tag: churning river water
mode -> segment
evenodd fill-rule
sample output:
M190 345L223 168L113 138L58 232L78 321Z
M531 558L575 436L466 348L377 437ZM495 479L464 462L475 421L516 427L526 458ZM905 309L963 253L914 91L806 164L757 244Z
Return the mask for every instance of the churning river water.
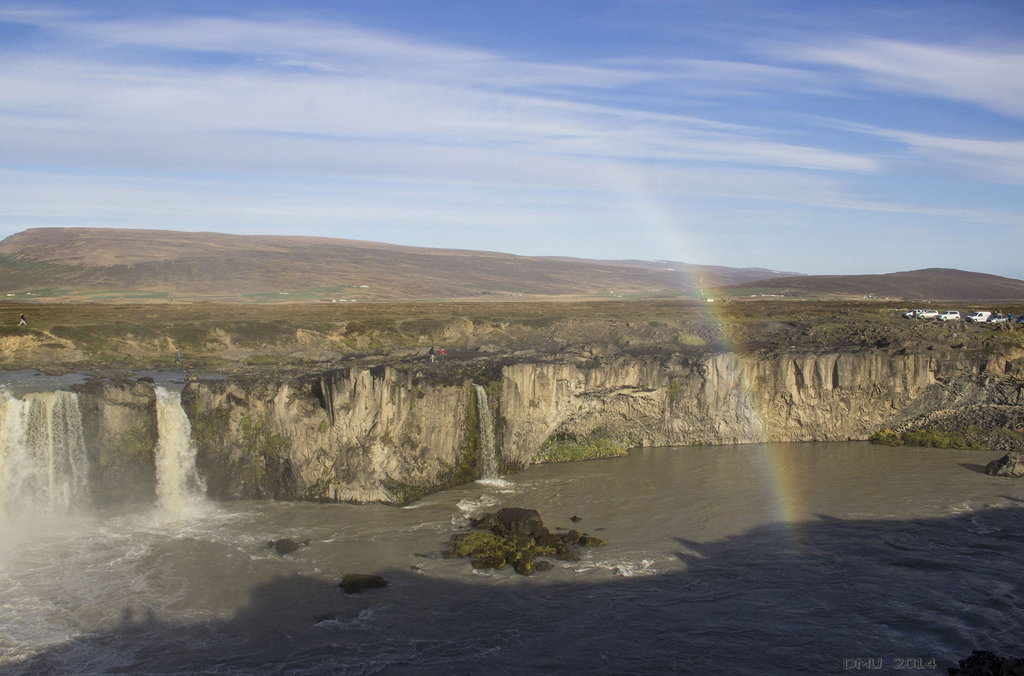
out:
M641 449L619 459L535 467L497 482L473 484L434 494L406 507L260 502L192 503L174 512L155 507L43 519L16 518L0 523L0 673L214 673L363 674L564 672L737 674L940 673L977 647L1017 656L1024 627L1024 482L987 476L980 470L991 454L844 443ZM550 529L574 527L607 540L608 546L584 550L583 558L526 579L509 570L473 571L468 560L438 556L452 533L467 527L469 518L504 506L536 508ZM383 574L389 586L347 596L336 585L349 572ZM265 545L281 537L309 543L282 557Z

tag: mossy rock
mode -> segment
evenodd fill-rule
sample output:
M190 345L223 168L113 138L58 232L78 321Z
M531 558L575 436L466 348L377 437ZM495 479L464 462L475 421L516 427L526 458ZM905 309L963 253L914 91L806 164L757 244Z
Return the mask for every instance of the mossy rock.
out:
M541 557L551 557L566 561L574 561L579 559L578 547L604 546L606 542L602 539L572 530L563 535L551 533L543 524L538 513L534 510L518 508L505 508L494 514L489 514L473 522L474 531L456 534L449 543L449 549L442 553L445 558L468 557L473 559L472 564L475 569L499 569L508 563L520 574L529 576L539 571L550 570L553 565L550 561L537 560Z
M454 557L489 558L507 560L515 551L513 544L506 539L492 533L484 531L474 531L470 532L457 534L451 543L450 550Z
M555 556L558 560L567 561L577 561L580 557L578 551L572 545L562 544L555 548Z
M532 554L527 554L525 553L514 562L513 566L516 572L527 577L535 573L535 559Z
M504 556L481 556L473 559L472 566L475 569L500 569L504 567L506 563Z

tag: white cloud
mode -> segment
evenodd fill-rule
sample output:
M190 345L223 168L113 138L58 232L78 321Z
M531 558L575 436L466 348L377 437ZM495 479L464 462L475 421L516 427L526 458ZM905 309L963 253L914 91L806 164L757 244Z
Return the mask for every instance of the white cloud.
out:
M600 227L623 233L622 225L656 219L665 228L706 228L712 240L718 223L802 222L825 213L873 222L900 218L1012 224L1019 216L1008 207L975 210L941 194L933 203L872 195L872 178L897 176L891 158L918 157L937 167L1019 184L1022 174L1021 143L898 131L806 115L800 104L826 92L829 105L851 90L832 66L848 67L877 86L967 101L1019 115L1023 77L1001 83L1020 67L1019 52L972 54L962 50L869 39L785 53L806 62L798 67L722 59L630 57L548 62L369 30L345 23L277 17L106 20L59 11L6 10L0 20L28 22L55 38L46 49L0 50L0 163L12 168L1 185L2 223L71 223L247 231L285 225L329 235L344 222L346 236L394 241L394 228L449 224L463 236L488 227L515 241L521 228ZM873 135L870 153L834 129Z
M110 159L122 152L126 162L188 161L184 153L198 144L196 162L205 166L219 145L223 163L234 157L243 168L270 171L293 167L307 156L317 169L358 170L351 153L335 155L330 163L305 135L319 136L323 148L344 141L351 145L393 142L407 145L406 155L433 157L442 146L456 158L473 146L491 153L514 151L531 155L574 156L599 161L693 161L832 170L871 171L877 169L872 159L850 153L778 142L768 130L679 115L497 91L468 82L459 86L406 79L314 73L291 74L247 68L211 73L153 66L43 57L0 60L0 107L6 133L0 134L0 145L11 158L22 152L59 158L61 153ZM258 161L259 145L274 148L274 153ZM264 135L263 139L238 139L239 133ZM183 136L197 134L192 143Z
M886 162L890 164L905 164L912 159L933 170L941 166L942 171L975 181L1024 185L1024 140L997 140L938 135L900 129L894 129L849 122L832 123L836 128L851 131L889 140L898 144L900 152L894 152Z
M978 46L953 47L878 39L862 39L837 46L788 49L788 56L799 60L844 67L860 72L875 85L890 89L901 90L972 103L1014 117L1024 117L1024 46L1018 44L1010 48L997 50Z

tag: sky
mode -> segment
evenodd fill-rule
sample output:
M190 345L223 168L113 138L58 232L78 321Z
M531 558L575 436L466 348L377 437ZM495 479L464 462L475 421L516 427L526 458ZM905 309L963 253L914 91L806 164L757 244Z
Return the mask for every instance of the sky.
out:
M0 2L0 238L33 227L107 227L335 237L406 245L601 259L666 260L822 274L860 274L945 266L1024 279L1024 1L825 1L815 0L325 0Z

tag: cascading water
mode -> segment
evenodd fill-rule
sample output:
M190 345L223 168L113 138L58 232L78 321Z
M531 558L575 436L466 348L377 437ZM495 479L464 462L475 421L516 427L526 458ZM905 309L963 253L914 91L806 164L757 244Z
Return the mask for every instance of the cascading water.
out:
M89 498L88 464L77 394L65 391L32 392L19 399L6 391L0 391L0 517L16 517L24 513L37 514L60 514L85 505Z
M494 434L493 417L489 407L487 393L481 385L474 385L476 397L479 430L478 458L480 480L495 480L499 479L494 443Z
M156 452L157 500L160 508L166 511L178 513L201 502L205 488L195 466L196 450L191 435L191 425L181 405L180 392L156 386L158 440Z

